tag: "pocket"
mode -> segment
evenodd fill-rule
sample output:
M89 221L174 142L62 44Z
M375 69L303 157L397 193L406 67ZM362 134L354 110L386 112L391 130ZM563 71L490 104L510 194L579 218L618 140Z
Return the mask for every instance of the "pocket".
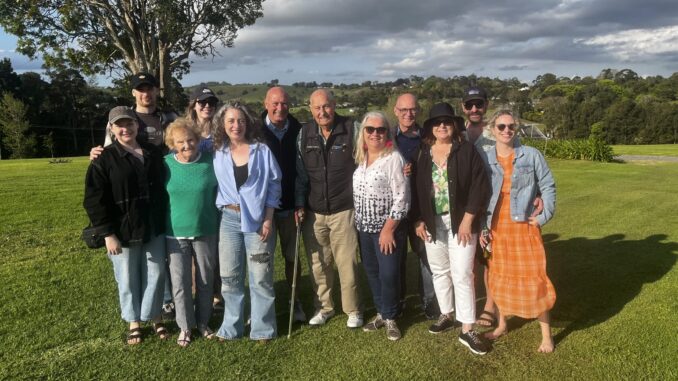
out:
M512 182L514 182L519 189L523 189L530 186L534 183L535 173L533 167L515 167Z

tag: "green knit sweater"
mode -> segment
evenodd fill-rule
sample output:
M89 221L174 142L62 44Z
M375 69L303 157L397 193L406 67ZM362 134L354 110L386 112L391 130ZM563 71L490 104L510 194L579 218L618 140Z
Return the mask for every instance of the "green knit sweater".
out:
M169 196L169 203L166 234L175 237L197 237L217 234L217 222L218 212L215 204L217 188L217 181L213 169L213 158L211 153L203 152L197 161L190 163L181 163L176 160L173 153L166 155L164 160L167 173L166 189Z

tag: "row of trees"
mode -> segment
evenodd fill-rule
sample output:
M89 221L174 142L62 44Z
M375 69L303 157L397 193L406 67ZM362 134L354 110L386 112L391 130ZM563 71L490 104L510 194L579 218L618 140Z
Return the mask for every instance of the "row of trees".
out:
M505 80L471 75L446 78L433 76L426 78L413 76L388 82L367 81L360 84L321 84L335 89L339 106L351 107L357 117L369 109L392 110L397 96L406 91L418 94L424 109L420 116L423 122L427 110L434 103L443 100L451 102L458 111L464 89L474 84L484 87L490 95L492 108L509 107L519 112L526 121L540 123L549 136L556 138L583 138L594 136L610 144L678 143L678 73L666 78L655 76L644 78L627 69L619 71L605 69L596 77L558 77L549 73L539 76L528 85L514 78ZM82 155L87 153L90 147L102 142L107 110L116 105L132 105L131 91L125 78L114 81L113 86L106 88L93 86L77 71L72 69L48 70L44 76L31 72L16 74L8 58L0 61L0 158L16 157ZM181 112L187 103L187 94L175 78L172 93L166 94L164 107ZM296 115L302 120L310 120L311 116L307 109L295 109ZM261 100L251 105L259 112ZM207 85L224 86L229 84L213 82ZM309 88L305 82L303 86L310 93L315 87ZM278 85L280 81L274 80L266 85Z

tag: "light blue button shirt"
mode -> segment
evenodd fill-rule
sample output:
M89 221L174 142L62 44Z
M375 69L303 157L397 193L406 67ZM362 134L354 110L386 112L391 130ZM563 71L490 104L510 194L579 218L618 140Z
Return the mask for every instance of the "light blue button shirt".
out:
M249 144L248 178L238 191L236 186L231 153L228 146L223 147L215 152L214 161L214 169L218 182L218 191L216 201L217 208L221 208L226 205L233 204L240 205L241 215L241 232L255 232L259 230L264 220L266 207L278 208L280 204L281 190L281 171L278 164L269 148L265 144L259 143Z
M268 115L266 115L265 122L265 123L268 128L276 137L280 142L289 128L289 120L286 120L285 125L282 129L277 128L271 121Z

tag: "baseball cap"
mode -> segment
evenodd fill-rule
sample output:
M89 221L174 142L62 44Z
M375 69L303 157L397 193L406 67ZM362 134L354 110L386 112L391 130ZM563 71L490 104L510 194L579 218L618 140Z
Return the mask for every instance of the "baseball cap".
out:
M136 89L142 85L146 84L150 85L154 87L159 87L158 82L154 76L148 73L142 72L135 74L131 77L130 82L132 89Z
M126 106L117 106L110 110L108 120L109 123L112 124L119 120L124 119L131 119L136 120L137 118L135 112L130 108Z
M212 90L206 87L200 86L193 91L190 97L191 102L192 101L200 101L205 100L210 98L214 98L218 100L218 98Z
M481 88L476 86L472 86L465 90L464 93L463 98L463 102L466 102L470 100L474 100L477 99L487 101L488 98L485 90Z

